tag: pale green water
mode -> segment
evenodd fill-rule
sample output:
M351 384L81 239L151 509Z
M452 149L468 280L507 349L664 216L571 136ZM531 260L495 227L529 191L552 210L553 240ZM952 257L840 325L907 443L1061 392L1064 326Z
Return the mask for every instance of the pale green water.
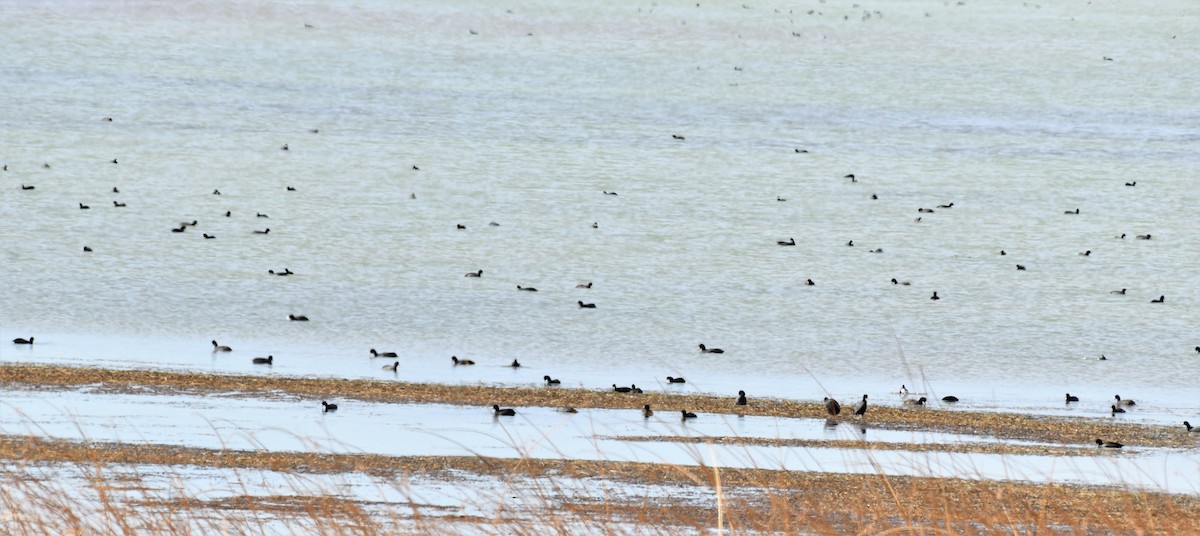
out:
M0 345L0 359L244 372L252 355L276 355L273 373L375 377L383 361L368 362L369 347L401 352L401 378L433 381L538 383L544 373L589 387L634 383L655 388L665 375L685 375L697 390L820 399L822 385L844 399L922 382L985 407L1054 405L1066 390L1086 397L1080 411L1102 411L1114 393L1137 398L1161 415L1190 415L1200 404L1194 384L1198 321L1197 172L1200 167L1200 46L1193 2L950 3L914 1L860 5L845 2L741 3L278 3L215 7L204 3L0 2L0 160L10 168L0 175L0 337L37 336L35 348ZM481 367L451 369L449 355L474 358ZM234 354L210 355L210 339L236 347ZM700 342L726 349L721 357L699 353ZM918 215L917 209L952 202L955 208ZM298 275L282 279L265 273L286 266ZM180 234L169 229L194 218L200 224ZM515 357L527 365L517 372L499 368ZM287 322L288 313L307 314L308 324Z

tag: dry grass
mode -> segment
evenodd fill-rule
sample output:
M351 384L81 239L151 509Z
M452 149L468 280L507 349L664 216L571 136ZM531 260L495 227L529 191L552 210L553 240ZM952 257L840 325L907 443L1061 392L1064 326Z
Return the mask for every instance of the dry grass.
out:
M947 533L1186 534L1200 532L1200 498L1106 487L985 481L964 479L841 474L578 460L499 459L476 457L401 457L224 451L154 445L90 444L0 435L0 458L16 462L19 467L0 476L0 532L7 534L86 534L104 532L159 534L207 534L219 526L222 533L260 533L265 519L281 519L301 533L330 534L454 533L453 524L467 524L489 533L600 533L705 531L720 527L732 534L771 532L785 534L942 534ZM128 464L286 470L339 473L366 472L398 478L416 472L439 475L455 485L471 485L471 474L535 482L534 516L450 516L437 518L380 516L359 500L319 495L233 496L216 500L185 496L164 500L120 500L123 495L142 486L135 478L102 477L105 467ZM559 482L569 479L602 480L611 484L643 484L698 489L706 498L698 502L670 492L648 498L629 493L583 498L560 493ZM71 499L75 493L41 480L33 467L46 464L75 464L96 477L89 480L90 489L101 498L95 513Z
M459 386L391 381L265 376L218 375L140 370L116 370L21 364L0 365L0 385L24 388L74 388L88 385L108 392L148 394L175 394L238 393L244 396L265 397L285 395L316 400L334 398L381 402L436 403L487 407L491 405L627 409L636 410L644 404L670 411L685 408L691 411L714 414L823 418L825 414L823 403L761 398L752 398L749 406L734 406L732 397L655 393L632 395L600 390L512 387L480 385ZM1097 437L1118 438L1125 444L1152 447L1195 447L1197 438L1172 427L1129 423L1110 419L1056 417L927 408L916 409L873 406L865 421L878 428L934 431L1087 446Z

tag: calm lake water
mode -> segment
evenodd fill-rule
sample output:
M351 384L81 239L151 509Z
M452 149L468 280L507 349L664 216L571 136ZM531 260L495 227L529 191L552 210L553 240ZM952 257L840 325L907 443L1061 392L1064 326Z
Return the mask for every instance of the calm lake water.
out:
M663 389L666 375L687 377L689 390L820 400L827 391L846 400L867 392L887 405L901 384L979 408L1061 408L1063 392L1081 395L1080 413L1104 416L1114 394L1137 399L1147 412L1196 419L1200 269L1200 69L1200 17L1195 2L840 2L376 2L69 2L0 2L0 164L0 361L266 374L386 378L367 350L398 351L401 379L453 383L538 384L545 373L588 389L624 383ZM250 358L273 354L275 366L254 368ZM476 360L476 367L451 367L450 355ZM726 350L720 355L699 352L699 343ZM212 354L213 339L235 351ZM33 347L6 342L33 335Z

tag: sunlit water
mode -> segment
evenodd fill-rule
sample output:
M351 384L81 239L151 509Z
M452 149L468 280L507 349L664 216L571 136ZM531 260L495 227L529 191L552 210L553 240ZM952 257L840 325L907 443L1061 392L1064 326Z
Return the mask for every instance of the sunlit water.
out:
M0 162L0 340L36 336L34 347L0 344L0 360L260 374L377 377L385 360L370 360L369 348L401 353L400 377L421 382L537 384L545 373L582 388L634 383L658 389L667 375L687 377L692 390L797 398L883 396L903 383L938 396L953 393L978 408L1057 408L1065 391L1084 397L1083 411L1101 416L1115 393L1165 415L1195 416L1199 274L1200 77L1196 6L1192 2L1023 4L1016 2L689 2L345 2L207 3L0 2ZM450 367L451 354L480 362L474 369ZM275 355L272 368L250 366L251 356ZM231 354L211 354L212 340L235 347ZM700 353L700 342L726 350L722 355ZM517 372L502 367L516 357L526 365ZM288 322L289 313L309 315L308 323Z

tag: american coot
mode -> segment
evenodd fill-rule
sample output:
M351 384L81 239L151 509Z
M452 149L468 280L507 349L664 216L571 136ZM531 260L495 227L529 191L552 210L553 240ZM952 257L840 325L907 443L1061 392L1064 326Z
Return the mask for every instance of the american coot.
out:
M694 419L698 417L695 413L686 411L687 410L681 410L681 420Z
M668 383L686 383L686 379L681 377L677 378L668 376L667 379Z
M494 414L497 416L515 416L516 414L515 409L509 408L501 408L497 405L493 404Z
M392 358L398 357L398 354L395 352L377 352L373 347L370 351L373 358L377 357Z
M1079 397L1071 395L1067 392L1065 396L1066 402L1066 403L1077 402L1079 401Z
M462 365L467 366L471 365L475 365L475 362L473 360L465 359L460 359L455 356L452 356L452 361L454 366Z
M858 416L864 416L867 410L868 404L868 395L864 394L861 401L857 406L854 413Z
M1118 449L1123 447L1124 445L1120 443L1116 442L1103 441L1102 439L1096 439L1095 442L1099 448L1114 448Z
M736 401L736 405L741 406L746 406L748 403L748 401L744 390L739 390L739 395Z
M699 344L699 349L704 353L724 354L724 352L721 348L708 348L703 344Z
M1110 405L1111 411L1111 415L1115 416L1118 413L1126 413L1125 409L1120 408L1115 405Z
M322 401L323 409L324 407L324 412L327 412L336 411L338 408L337 404L330 404L325 401Z
M840 414L841 408L840 404L836 399L829 397L825 397L824 401L827 412L830 416L836 416Z
M558 385L562 382L558 379L551 378L550 376L546 375L545 374L544 379L546 385Z

